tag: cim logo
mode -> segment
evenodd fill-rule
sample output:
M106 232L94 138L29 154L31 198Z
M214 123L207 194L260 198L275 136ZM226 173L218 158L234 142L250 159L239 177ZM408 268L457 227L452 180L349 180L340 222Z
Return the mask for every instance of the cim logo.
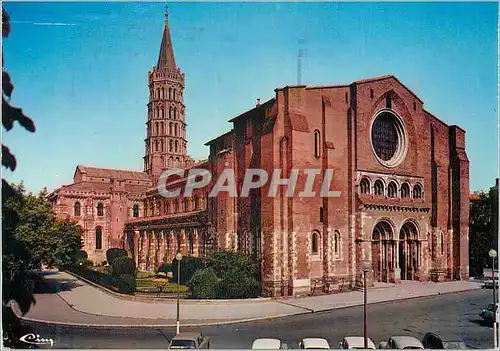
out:
M27 344L36 345L40 346L43 345L50 345L50 348L52 348L54 343L53 339L48 339L40 338L40 335L36 335L32 333L24 335L19 340Z

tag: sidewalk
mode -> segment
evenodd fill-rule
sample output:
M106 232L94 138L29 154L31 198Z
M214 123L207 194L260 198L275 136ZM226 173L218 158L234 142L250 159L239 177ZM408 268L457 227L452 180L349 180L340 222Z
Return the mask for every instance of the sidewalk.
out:
M176 301L128 301L114 297L64 272L53 272L44 277L48 284L55 288L53 293L35 294L37 303L23 318L27 320L57 324L81 326L114 326L169 327L175 325L176 311ZM271 300L265 299L261 302L233 301L209 302L181 301L181 317L183 326L192 326L222 324L267 319L318 312L361 305L363 304L363 292L350 291L344 293L296 299ZM442 294L477 289L481 287L481 283L469 281L455 281L442 283L424 282L404 282L400 284L368 289L368 303L387 302L404 299L430 296Z

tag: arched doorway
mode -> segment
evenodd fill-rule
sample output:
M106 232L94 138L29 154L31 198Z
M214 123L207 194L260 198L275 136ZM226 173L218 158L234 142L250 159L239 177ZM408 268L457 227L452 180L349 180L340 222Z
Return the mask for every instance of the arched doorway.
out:
M395 263L394 254L394 242L393 227L387 221L383 220L378 222L374 228L372 235L372 265L375 281L386 282L390 281L391 273L394 269L394 261Z
M399 236L399 266L401 269L401 280L413 280L417 279L421 258L420 259L421 244L418 238L418 231L417 227L413 222L409 221L402 226Z

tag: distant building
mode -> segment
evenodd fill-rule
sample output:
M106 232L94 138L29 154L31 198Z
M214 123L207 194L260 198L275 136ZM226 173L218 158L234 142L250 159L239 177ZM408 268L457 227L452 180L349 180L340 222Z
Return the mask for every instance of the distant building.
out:
M360 279L362 269L368 269L370 281L397 282L404 280L427 280L434 274L450 279L468 279L469 163L465 149L465 131L457 126L449 126L423 108L423 101L392 75L358 81L345 85L311 87L303 85L275 89L275 97L231 119L232 127L230 131L206 143L210 148L209 158L195 163L186 153L185 113L183 101L184 77L176 65L168 25L166 19L158 62L149 74L149 100L144 165L144 182L151 181L144 191L132 196L126 190L122 193L128 207L128 220L118 221L109 242L122 244L143 270L155 270L165 258L171 260L179 250L185 255L206 256L219 249L238 250L253 256L260 262L263 294L269 296L308 294L314 286L327 292L333 291L343 280L347 283ZM282 169L282 179L290 175L291 169L334 169L332 189L340 192L340 197L286 197L283 189L278 190L278 197L268 197L269 185L251 191L249 197L233 198L222 192L216 197L208 197L208 191L225 169L233 169L239 191L249 168L265 169L269 175L276 169ZM191 197L165 198L159 195L156 185L163 170L178 168L204 168L212 172L212 182L207 188L195 189ZM177 189L186 182L186 177L176 177L166 184L167 189ZM140 199L140 217L130 216L130 207ZM298 174L297 189L305 189L305 174ZM76 201L65 196L67 207L59 212L68 213ZM319 188L321 175L313 187Z

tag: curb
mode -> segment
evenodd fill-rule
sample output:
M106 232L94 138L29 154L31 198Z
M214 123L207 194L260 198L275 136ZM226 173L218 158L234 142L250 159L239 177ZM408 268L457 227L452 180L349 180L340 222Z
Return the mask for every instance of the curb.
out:
M262 321L295 316L313 314L317 314L350 308L362 306L363 302L348 306L336 307L316 311L302 307L294 306L305 310L304 312L296 312L278 315L232 320L227 320L215 322L197 323L181 323L181 326L188 327L192 327L213 326L235 324ZM56 325L68 327L81 327L118 328L166 328L175 327L176 323L170 324L143 324L139 325L135 324L103 324L81 323L69 323L41 320L20 316L16 314L22 321L50 325ZM392 303L399 301L403 301L430 298L442 295L447 295L460 293L477 290L481 288L474 288L463 290L440 293L440 292L427 295L409 297L393 300L383 301L368 303L368 305L372 305ZM111 317L113 316L106 316L98 315L102 317ZM88 313L78 311L81 313L88 314ZM113 317L117 318L121 317Z
M169 303L176 304L176 298L165 298L137 296L128 295L119 293L108 289L98 284L88 280L85 278L80 276L75 273L68 271L62 271L72 276L76 279L81 280L90 285L113 297L128 301L137 301L151 303ZM211 304L230 304L253 303L259 303L275 301L275 298L270 298L262 297L264 298L242 299L232 299L210 300L200 300L180 298L181 304L204 304L202 305Z

